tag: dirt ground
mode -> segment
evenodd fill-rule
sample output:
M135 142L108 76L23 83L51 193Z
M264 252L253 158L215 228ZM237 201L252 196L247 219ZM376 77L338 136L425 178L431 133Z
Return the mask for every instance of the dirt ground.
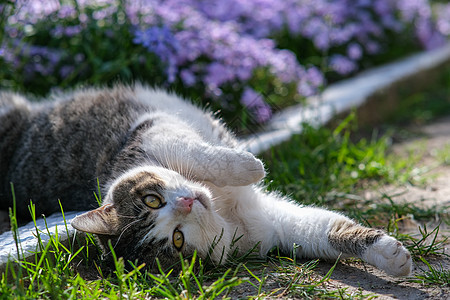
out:
M450 115L423 127L413 127L408 129L417 134L417 138L409 139L405 142L394 145L393 151L401 155L419 149L425 153L421 162L421 166L431 168L427 175L429 179L424 186L404 186L400 187L390 186L384 186L374 191L367 191L363 196L368 199L375 199L383 193L390 195L399 195L391 199L397 201L411 203L421 207L438 207L445 208L448 216L450 212L450 161L437 167L438 162L437 153L446 147L449 159L450 159ZM348 287L347 292L362 290L364 294L375 296L379 299L450 299L450 283L445 286L429 285L411 282L402 278L396 278L388 276L371 266L358 261L352 262L346 261L338 265L331 276L330 285L337 287ZM440 256L436 257L427 257L427 261L436 267L443 266L445 270L450 270L450 257ZM418 234L418 226L424 224L408 219L400 230L404 233ZM449 219L446 223L442 221L440 227L440 238L450 237ZM429 270L423 262L415 262L413 275L422 273L422 270ZM332 265L321 262L316 270L324 275ZM429 220L426 225L429 232L437 226L441 220ZM450 241L446 241L445 253L450 255Z

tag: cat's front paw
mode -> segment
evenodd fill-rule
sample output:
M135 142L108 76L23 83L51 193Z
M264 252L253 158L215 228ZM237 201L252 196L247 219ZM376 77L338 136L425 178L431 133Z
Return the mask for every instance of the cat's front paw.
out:
M384 235L376 242L369 247L367 249L362 256L363 259L386 272L387 274L395 276L406 276L411 273L412 265L412 260L409 252L402 244L394 238L386 235Z
M220 171L222 174L216 177L213 183L218 186L243 186L255 183L262 179L265 175L264 165L260 160L254 157L251 153L243 151L237 151L233 149L227 149L227 153L218 159L223 167Z

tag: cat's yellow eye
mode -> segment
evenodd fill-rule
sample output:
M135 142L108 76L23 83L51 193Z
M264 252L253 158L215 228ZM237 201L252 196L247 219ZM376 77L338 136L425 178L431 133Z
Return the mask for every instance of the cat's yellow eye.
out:
M165 204L160 196L153 194L149 194L151 195L146 195L143 200L144 203L149 207L154 209L158 209L164 206Z
M173 243L174 247L178 250L182 250L181 249L184 243L184 236L182 232L177 229L175 229L173 233Z

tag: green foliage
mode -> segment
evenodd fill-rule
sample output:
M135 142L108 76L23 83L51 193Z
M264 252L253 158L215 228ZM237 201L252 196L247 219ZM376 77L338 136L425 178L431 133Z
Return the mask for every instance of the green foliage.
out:
M438 257L450 257L450 255L445 253L445 246L448 241L448 237L439 238L440 224L433 229L430 233L427 228L426 224L418 227L419 232L418 237L412 234L408 234L402 233L399 229L399 224L402 220L402 218L394 218L388 222L387 229L386 229L388 233L404 243L405 247L409 250L413 257L413 258L420 259L431 256Z
M378 183L405 182L412 180L412 174L421 173L413 164L419 157L403 159L387 153L391 142L389 135L385 135L378 139L375 133L372 139L361 139L355 143L352 138L352 134L355 130L356 123L354 114L350 114L338 127L333 130L326 127L314 128L304 123L302 134L295 136L288 142L272 150L264 155L267 162L267 168L270 172L267 178L270 189L279 189L303 203L313 203L324 204L338 197L337 191L344 193L353 192L366 181L377 181Z
M448 145L444 145L442 148L434 150L432 153L440 163L446 165L450 165L450 144L446 144Z
M367 200L362 197L359 197L355 195L343 194L340 202L335 207L335 209L340 209L346 212L350 216L369 226L387 226L387 231L391 232L390 226L392 225L394 229L399 229L392 220L401 220L404 218L413 218L414 220L423 222L429 220L433 220L437 218L445 219L448 215L448 210L449 206L437 206L425 207L422 205L399 200L394 201L394 198L402 196L403 193L388 195L383 193L380 198L371 199Z
M421 270L424 272L416 275L414 279L410 281L418 282L424 284L431 284L443 286L450 286L450 271L440 264L439 267L434 267L426 260L422 257L419 259L427 266L428 270Z
M106 275L97 265L98 257L89 250L95 243L90 235L82 239L82 245L72 245L66 246L61 242L57 232L52 236L47 227L47 232L41 232L36 227L36 236L39 248L35 255L26 260L20 258L13 262L9 262L0 280L0 300L4 297L38 299L44 298L61 299L77 298L130 299L146 299L150 297L161 297L173 299L212 299L230 291L234 287L242 284L245 280L236 276L237 269L226 269L210 283L206 283L204 268L201 260L197 258L196 254L188 261L181 258L182 271L178 274L164 273L160 267L160 274L153 274L143 271L144 265L134 266L129 270L125 269L123 258L117 258L111 246L114 262L113 272ZM91 280L83 278L82 274L86 275L86 271L79 273L77 267L81 264L87 264L87 269L91 269L89 276L97 279ZM42 241L41 234L48 234L51 238L46 244ZM34 211L32 204L29 209L33 215ZM193 267L199 265L198 270Z
M58 234L52 235L48 232L50 239L45 245L40 238L44 233L36 229L36 237L41 248L30 260L19 259L14 262L10 261L0 280L0 299L7 298L48 299L94 298L105 299L146 299L153 297L171 299L214 299L218 297L227 297L233 292L233 288L245 284L253 285L255 294L264 297L267 293L266 281L269 275L264 273L259 274L262 261L256 264L251 261L244 265L240 263L233 267L229 265L206 270L202 260L197 257L196 252L188 261L181 257L181 270L179 274L175 274L171 271L166 273L159 267L159 273L153 274L144 270L144 265L135 266L131 263L131 269L126 270L124 260L115 256L114 249L110 246L113 256L114 266L111 273L105 274L96 262L99 258L88 250L95 245L90 235L81 238L84 245L71 245L67 248L60 240ZM294 273L293 279L283 294L292 295L304 295L310 297L316 295L335 295L337 291L329 290L322 286L328 279L335 266L321 280L316 276L312 277L312 271L318 261L297 265L290 258L278 257L275 261L280 262L277 272L281 274L279 278L287 278ZM235 257L233 261L239 261L248 257L247 253L244 257ZM78 267L83 264L87 265L84 271ZM277 289L268 293L278 293ZM251 282L257 280L257 285Z
M50 49L58 49L63 57L55 67L53 74L41 74L37 73L31 78L27 78L26 66L33 57L23 54L16 70L10 70L7 64L0 59L0 71L1 87L10 88L40 95L44 95L57 86L60 89L71 89L78 85L109 85L119 82L130 83L134 80L148 81L149 77L154 85L161 85L165 82L164 69L156 55L132 43L133 37L129 29L132 24L125 24L129 20L123 17L125 13L120 5L119 10L112 15L109 24L103 24L101 20L96 20L92 15L97 11L91 7L86 7L82 13L86 15L86 26L80 35L68 36L63 35L57 39L51 36L50 32L54 29L54 24L50 22L39 22L34 26L32 31L27 33L23 39L24 43L30 43L36 46L44 46ZM80 26L77 18L67 18L59 25L65 27ZM61 74L66 65L71 65L74 59L79 62L74 70L66 77ZM12 15L14 11L4 11Z

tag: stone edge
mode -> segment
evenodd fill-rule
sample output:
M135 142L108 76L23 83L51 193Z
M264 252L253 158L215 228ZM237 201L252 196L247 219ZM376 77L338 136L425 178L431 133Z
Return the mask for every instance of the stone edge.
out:
M247 150L255 154L260 153L274 146L290 139L291 136L302 131L302 123L307 123L311 125L322 125L327 123L335 116L361 106L372 96L378 92L387 89L396 83L406 80L416 74L436 68L450 61L450 44L438 49L423 52L389 64L365 71L354 77L329 86L320 95L307 98L306 105L302 104L290 107L276 114L268 124L265 131L250 136L243 140Z

